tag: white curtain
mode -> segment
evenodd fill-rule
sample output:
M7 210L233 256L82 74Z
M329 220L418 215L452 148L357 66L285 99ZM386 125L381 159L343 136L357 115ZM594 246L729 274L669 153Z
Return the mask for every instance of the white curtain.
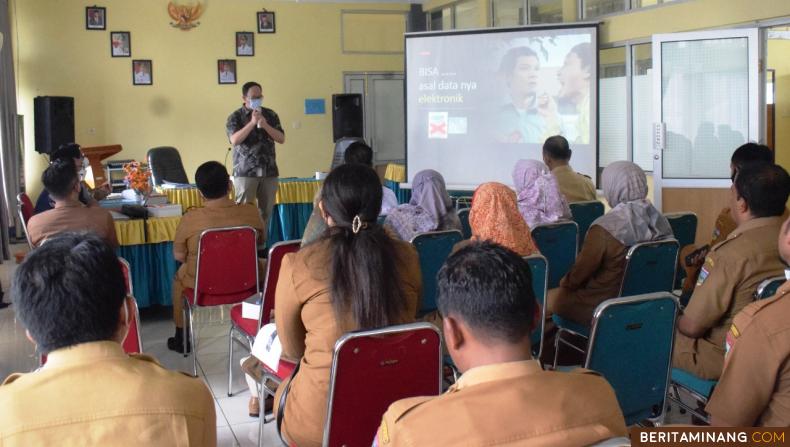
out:
M3 36L0 51L0 175L2 179L0 183L0 250L2 254L2 259L6 260L10 258L9 240L9 227L16 221L16 197L20 189L20 153L21 149L17 117L16 88L14 73L13 57L10 27L10 12L8 0L0 0L0 32Z

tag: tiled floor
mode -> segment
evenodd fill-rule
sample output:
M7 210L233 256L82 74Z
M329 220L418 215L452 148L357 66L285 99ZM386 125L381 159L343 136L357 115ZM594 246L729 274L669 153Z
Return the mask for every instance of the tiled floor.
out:
M203 311L200 319L205 321L198 325L199 342L198 347L198 375L207 383L215 398L216 407L218 446L256 446L258 439L258 419L249 417L247 407L250 394L239 368L239 360L247 354L240 344L234 346L234 376L232 384L233 397L227 395L228 341L229 319L227 309ZM26 339L24 329L14 316L13 306L0 310L0 380L13 372L31 371L37 367L37 361L32 344ZM168 317L169 309L153 310L144 310L142 314L142 339L145 352L156 357L165 367L185 371L191 371L192 359L167 350L166 339L174 333L172 320ZM0 264L0 280L6 293L5 302L11 301L8 292L10 281L16 266L12 261ZM281 446L272 423L266 423L264 430L263 446Z

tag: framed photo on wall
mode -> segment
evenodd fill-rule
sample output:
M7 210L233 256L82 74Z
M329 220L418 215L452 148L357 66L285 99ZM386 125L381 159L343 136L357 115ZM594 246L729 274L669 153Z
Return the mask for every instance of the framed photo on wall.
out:
M110 33L111 49L111 57L131 57L131 53L130 32L122 31L114 31Z
M218 60L218 84L237 84L236 60L230 59L226 59L224 60Z
M153 85L152 60L133 60L132 65L133 85Z
M106 30L106 7L90 6L86 8L86 30Z
M254 32L236 32L236 56L254 56Z
M263 11L265 12L257 12L258 33L276 33L275 20L275 13L273 12Z

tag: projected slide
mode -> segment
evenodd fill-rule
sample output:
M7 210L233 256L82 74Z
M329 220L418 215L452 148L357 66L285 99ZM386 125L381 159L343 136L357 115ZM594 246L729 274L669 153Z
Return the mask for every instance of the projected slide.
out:
M572 164L575 169L594 178L596 169L597 35L595 26L474 31L468 32L406 34L407 169L409 181L422 169L435 169L443 173L448 185L471 186L493 180L511 184L511 170L517 160L523 158L541 159L542 142L549 136L560 134L567 138L573 150Z

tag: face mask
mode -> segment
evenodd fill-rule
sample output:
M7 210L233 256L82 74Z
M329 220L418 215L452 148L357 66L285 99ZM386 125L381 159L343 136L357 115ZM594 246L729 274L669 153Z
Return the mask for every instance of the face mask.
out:
M83 182L86 174L86 169L84 168L80 168L78 172L79 180Z
M250 104L250 108L254 110L255 109L259 109L262 105L263 99L261 98L254 98L256 99L251 99L249 100Z
M786 269L785 270L784 272L786 280L790 281L790 268Z

